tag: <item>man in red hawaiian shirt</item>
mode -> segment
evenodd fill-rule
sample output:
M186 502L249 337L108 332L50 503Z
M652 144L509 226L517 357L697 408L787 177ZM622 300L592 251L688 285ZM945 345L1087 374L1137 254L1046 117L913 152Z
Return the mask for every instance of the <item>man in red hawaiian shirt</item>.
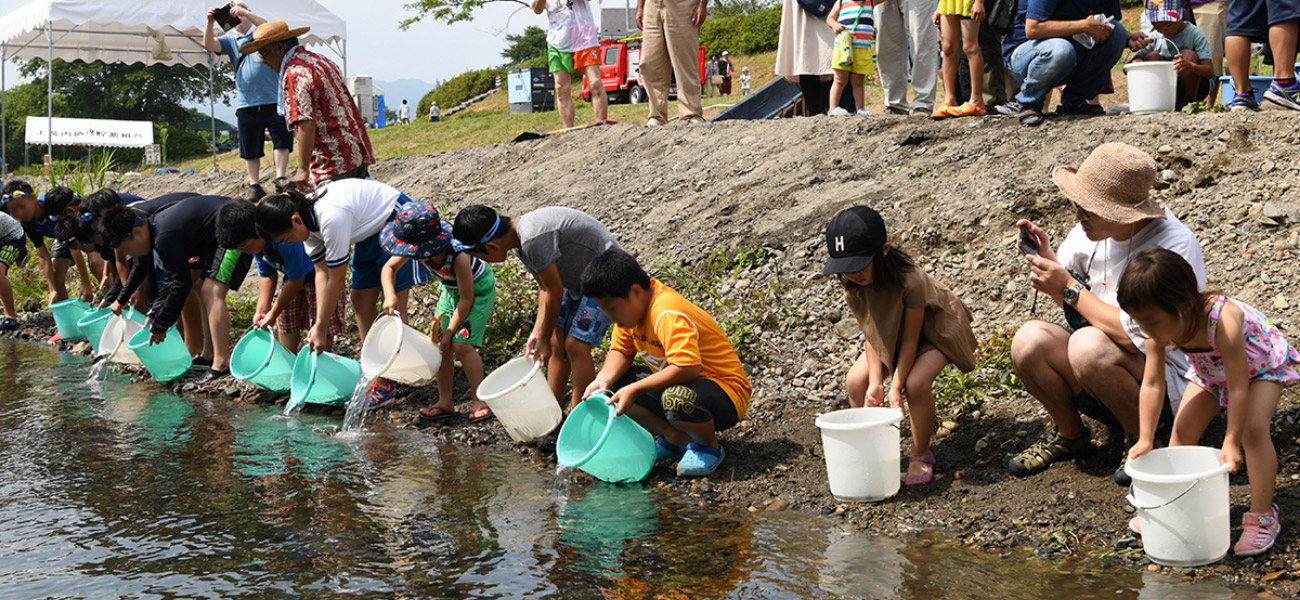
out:
M299 191L308 191L321 181L368 177L368 168L375 160L364 122L339 70L332 61L299 45L298 37L308 32L309 28L289 29L284 20L261 24L254 30L253 39L240 47L240 53L247 54L258 53L266 65L280 74L280 101L281 111L296 131L298 142L298 165L293 181Z

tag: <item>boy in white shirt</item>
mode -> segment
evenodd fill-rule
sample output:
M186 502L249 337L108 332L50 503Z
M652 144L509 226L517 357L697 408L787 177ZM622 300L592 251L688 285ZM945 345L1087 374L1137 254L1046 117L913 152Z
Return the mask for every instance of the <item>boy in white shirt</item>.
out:
M575 119L575 111L572 93L572 75L586 76L595 118L595 125L612 124L608 120L608 100L600 73L600 63L599 40L594 22L586 0L532 0L531 6L536 15L546 11L549 22L547 34L547 49L548 67L554 78L557 106L564 128L573 128Z

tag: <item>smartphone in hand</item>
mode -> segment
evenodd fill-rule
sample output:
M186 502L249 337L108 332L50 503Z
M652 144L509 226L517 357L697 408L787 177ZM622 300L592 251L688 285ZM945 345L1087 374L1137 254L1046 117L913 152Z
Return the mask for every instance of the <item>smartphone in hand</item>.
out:
M1027 255L1039 256L1037 239L1030 232L1027 224L1020 227L1020 233L1018 242L1018 246L1021 252Z

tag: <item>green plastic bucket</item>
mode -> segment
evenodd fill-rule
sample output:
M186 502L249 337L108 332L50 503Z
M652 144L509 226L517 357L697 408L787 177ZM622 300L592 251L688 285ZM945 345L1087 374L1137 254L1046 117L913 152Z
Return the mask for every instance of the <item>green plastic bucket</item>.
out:
M161 343L149 345L151 330L147 328L142 329L133 335L126 346L131 349L156 381L164 383L177 379L188 371L192 365L192 359L177 329L174 326L168 330L165 338Z
M231 353L230 371L233 378L250 383L262 389L283 393L290 390L295 357L267 330L255 329L243 335Z
M562 426L557 442L557 456L559 464L566 468L578 468L601 480L613 483L642 481L651 470L656 452L655 442L652 435L626 415L616 416L616 406L606 404L608 396L597 394L585 400L574 409Z
M295 405L303 402L336 406L341 405L351 397L362 375L361 365L357 361L326 352L317 354L305 345L299 352L293 366L289 405Z
M84 338L85 336L76 323L92 308L89 304L79 299L69 299L49 305L61 339L67 341Z
M85 313L83 317L77 321L77 326L87 338L91 344L95 354L98 354L101 340L104 330L109 321L114 315L110 309L106 308L96 310L92 310Z

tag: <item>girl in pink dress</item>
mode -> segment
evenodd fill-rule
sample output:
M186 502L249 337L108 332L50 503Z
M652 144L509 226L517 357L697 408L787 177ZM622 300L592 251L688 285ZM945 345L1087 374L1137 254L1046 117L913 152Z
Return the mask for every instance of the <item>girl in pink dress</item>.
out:
M1230 472L1237 472L1244 458L1250 479L1251 508L1243 517L1243 531L1233 551L1239 556L1255 556L1272 548L1281 530L1277 504L1273 503L1278 458L1270 436L1270 427L1283 386L1299 379L1300 355L1257 309L1214 291L1201 291L1191 266L1180 255L1157 247L1134 254L1124 272L1118 288L1119 306L1139 324L1146 335L1146 365L1140 396L1140 437L1129 453L1130 460L1150 452L1165 390L1165 350L1172 345L1185 352L1192 366L1187 375L1190 382L1175 417L1170 446L1197 444L1214 415L1224 406L1228 409L1227 429L1221 450L1221 464L1230 464Z

